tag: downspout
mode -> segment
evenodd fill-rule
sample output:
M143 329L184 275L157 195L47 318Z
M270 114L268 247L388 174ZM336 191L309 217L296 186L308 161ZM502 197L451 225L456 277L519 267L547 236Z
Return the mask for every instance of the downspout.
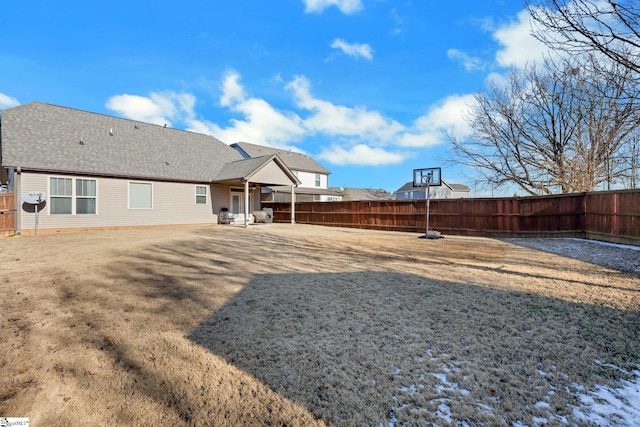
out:
M294 190L295 186L293 185L291 185L291 224L295 224L295 192Z
M245 208L244 225L246 229L248 227L249 203L249 182L247 179L244 184L244 189L245 202L244 204Z
M7 187L7 191L10 192L14 192L14 182L15 168L11 167L9 169L8 167Z

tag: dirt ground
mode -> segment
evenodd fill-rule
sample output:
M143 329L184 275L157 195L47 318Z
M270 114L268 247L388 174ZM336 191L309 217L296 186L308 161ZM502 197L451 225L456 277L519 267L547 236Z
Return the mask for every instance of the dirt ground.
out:
M614 386L640 365L640 276L633 268L621 269L528 248L515 241L450 236L436 240L419 239L417 234L272 224L251 226L173 227L58 233L0 239L0 373L0 417L29 417L32 426L57 425L289 425L383 426L408 425L575 425L579 395L601 385Z

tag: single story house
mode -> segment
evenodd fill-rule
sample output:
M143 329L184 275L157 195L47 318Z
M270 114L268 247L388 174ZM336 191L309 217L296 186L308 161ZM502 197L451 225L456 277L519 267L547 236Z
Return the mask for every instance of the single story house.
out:
M277 155L301 182L296 189L296 201L301 202L324 201L342 201L342 194L335 189L328 188L328 177L330 172L310 156L306 154L243 142L230 144L246 159L261 157L267 155ZM291 192L287 186L262 186L261 195L262 201L283 202L291 202Z
M267 186L279 186L288 188L291 200L295 200L295 188L301 182L277 155L269 154L246 159L235 149L211 136L39 102L34 102L3 110L0 114L0 182L16 195L16 232L35 229L35 208L38 212L38 228L55 229L175 224L216 224L221 212L232 221L246 225L252 221L251 212L260 209L260 188ZM47 199L35 206L22 201L22 194L44 192ZM295 222L295 212L290 221Z
M441 179L442 185L430 187L430 198L435 199L450 199L469 198L470 194L470 190L469 187L463 184L450 184ZM404 185L394 193L396 200L426 199L426 187L414 187L412 180Z

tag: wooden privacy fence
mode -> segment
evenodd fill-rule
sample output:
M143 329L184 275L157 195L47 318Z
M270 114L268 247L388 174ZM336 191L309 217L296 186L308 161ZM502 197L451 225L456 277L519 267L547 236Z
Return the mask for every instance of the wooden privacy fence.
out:
M495 237L584 237L613 242L640 245L640 190L618 191L514 198L450 199L430 200L429 228L445 234L469 235ZM424 233L426 228L426 200L382 201L302 202L295 204L295 218L297 223ZM275 222L290 222L291 203L262 202L264 206L273 208Z
M6 233L11 233L15 232L15 202L14 193L0 192L0 235Z

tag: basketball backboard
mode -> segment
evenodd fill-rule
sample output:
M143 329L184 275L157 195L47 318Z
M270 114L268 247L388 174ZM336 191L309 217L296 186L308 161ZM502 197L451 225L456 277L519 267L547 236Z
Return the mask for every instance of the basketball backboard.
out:
M441 167L431 168L413 169L413 186L415 187L442 186L441 177Z

